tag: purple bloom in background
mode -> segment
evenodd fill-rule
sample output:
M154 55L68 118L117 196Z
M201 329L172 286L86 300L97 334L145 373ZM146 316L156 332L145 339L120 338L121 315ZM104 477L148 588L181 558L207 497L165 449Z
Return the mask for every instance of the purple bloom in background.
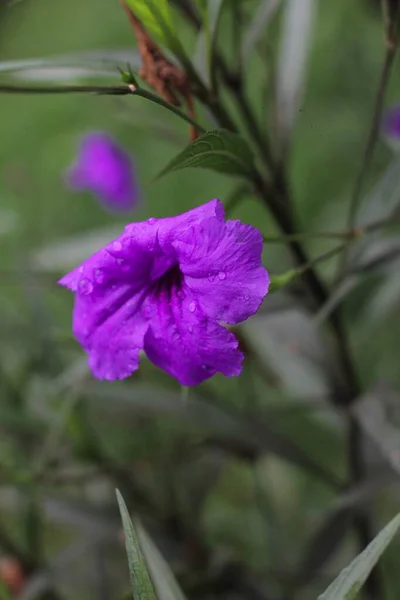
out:
M135 177L133 165L129 156L108 134L100 132L85 134L82 140L78 157L76 163L67 171L67 181L72 188L77 190L86 189L94 193L109 209L117 211L128 211L136 206L138 199L138 188Z
M400 140L400 103L386 111L383 117L382 124L382 130L385 135L390 138L394 141L399 142Z
M243 357L235 336L218 323L236 324L248 318L256 312L268 290L269 280L267 272L261 263L262 237L258 230L237 220L225 221L223 205L219 200L213 200L177 217L158 219L152 218L144 222L127 225L121 236L96 253L77 268L61 279L59 283L76 293L73 320L73 333L89 355L89 365L95 377L108 380L123 379L132 374L139 366L139 351L143 349L151 361L175 378L183 385L195 385L219 372L227 376L240 375Z

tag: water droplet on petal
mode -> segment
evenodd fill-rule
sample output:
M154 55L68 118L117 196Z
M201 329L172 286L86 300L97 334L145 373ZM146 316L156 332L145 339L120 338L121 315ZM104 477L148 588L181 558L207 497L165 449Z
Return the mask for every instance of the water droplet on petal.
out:
M113 247L114 251L118 252L122 250L122 243L119 241L114 241L113 243Z
M186 295L184 291L183 290L179 290L177 293L177 297L182 300L186 297Z
M241 282L240 280L238 283L239 286L242 286L243 284L242 280Z
M79 285L79 289L80 293L84 295L88 295L92 293L93 289L93 285L91 281L86 278L84 278L80 280Z
M189 305L189 307L188 307L190 312L194 313L196 309L196 304L193 300Z
M81 265L78 270L79 273L83 273L84 269L83 265L82 267Z
M156 218L152 217L151 216L148 220L148 223L151 225L155 224L157 220Z
M225 271L220 271L218 274L219 279L222 281L226 279L227 275Z
M152 308L151 310L151 306L148 305L144 307L144 311L146 315L150 315Z
M174 341L178 341L180 338L181 337L179 333L177 332L175 332L172 336L172 340Z
M117 263L120 265L121 265L125 262L124 259L120 258L121 259L117 259Z
M249 295L245 295L244 298L247 302L250 298L250 296Z
M210 272L208 276L208 280L211 282L213 282L215 279L216 275L211 272Z
M193 332L194 329L192 325L189 325L188 330L190 333L194 333Z
M103 283L105 279L105 275L103 271L101 269L97 269L95 272L95 278L96 282L101 283Z

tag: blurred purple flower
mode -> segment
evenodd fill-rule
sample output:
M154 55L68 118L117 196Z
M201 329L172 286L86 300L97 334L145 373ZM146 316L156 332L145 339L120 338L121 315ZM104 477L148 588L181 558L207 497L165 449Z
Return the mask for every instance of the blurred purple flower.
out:
M129 224L121 235L58 282L76 293L73 320L74 335L89 355L89 365L95 377L108 380L125 379L139 367L139 351L143 349L151 361L177 379L183 385L195 385L219 372L227 376L240 375L243 357L235 336L218 323L236 324L248 318L256 312L268 290L269 276L261 263L262 237L258 230L237 220L224 220L223 204L218 200L213 200L179 216Z
M128 211L135 207L138 201L139 193L132 162L129 156L108 134L100 132L92 132L84 136L81 142L79 154L76 163L71 166L67 173L67 181L71 188L76 190L87 189L94 193L108 209L115 211Z
M392 107L385 112L382 121L382 131L386 136L394 141L400 141L400 104Z

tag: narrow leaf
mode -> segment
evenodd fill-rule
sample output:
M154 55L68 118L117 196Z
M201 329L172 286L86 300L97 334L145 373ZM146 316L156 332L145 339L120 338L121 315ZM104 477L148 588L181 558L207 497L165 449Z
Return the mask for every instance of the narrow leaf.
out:
M400 514L398 514L376 537L359 556L357 556L347 568L346 567L323 594L319 596L318 600L353 600L356 596L370 573L390 542L392 541L400 526Z
M261 0L259 6L244 35L242 45L242 60L244 65L249 60L254 49L261 37L265 29L276 12L280 4L281 0Z
M186 599L175 578L168 564L161 554L151 538L140 522L135 522L136 528L142 549L148 564L149 568L157 593L159 600L186 600Z
M248 177L253 171L253 155L247 143L238 135L222 129L217 129L207 132L192 143L169 163L165 169L160 173L159 178L171 172L182 169L189 168L204 168L227 174Z
M284 16L277 75L277 119L278 133L282 151L288 147L291 138L296 116L301 104L308 58L310 50L312 29L316 8L316 0L287 0Z
M125 542L129 567L131 584L134 600L156 600L156 596L147 567L146 562L141 550L137 536L130 518L128 510L120 492L116 490L117 499L121 515L125 537Z

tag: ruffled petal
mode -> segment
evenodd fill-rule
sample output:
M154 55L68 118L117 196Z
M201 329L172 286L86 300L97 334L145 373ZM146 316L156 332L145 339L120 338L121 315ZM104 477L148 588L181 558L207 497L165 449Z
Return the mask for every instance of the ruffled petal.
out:
M243 224L239 221L230 221L223 223L208 218L199 225L188 230L174 245L186 284L197 298L203 311L208 317L222 322L236 324L255 314L268 291L269 279L266 269L261 265L261 257L263 246L261 233L253 227Z
M155 309L144 339L144 350L150 360L184 385L189 386L194 386L213 376L216 372L220 372L229 377L239 375L242 369L243 354L238 348L238 342L234 335L218 324L207 318L201 310L196 300L187 287L181 285L173 289L158 290L151 298Z
M150 316L145 298L154 282L170 268L171 261L159 252L156 235L149 235L134 240L129 234L125 233L119 237L60 280L60 284L76 292L73 320L73 333L89 355L89 363L94 375L100 379L121 379L131 374L138 366L138 351L143 348L143 340Z

